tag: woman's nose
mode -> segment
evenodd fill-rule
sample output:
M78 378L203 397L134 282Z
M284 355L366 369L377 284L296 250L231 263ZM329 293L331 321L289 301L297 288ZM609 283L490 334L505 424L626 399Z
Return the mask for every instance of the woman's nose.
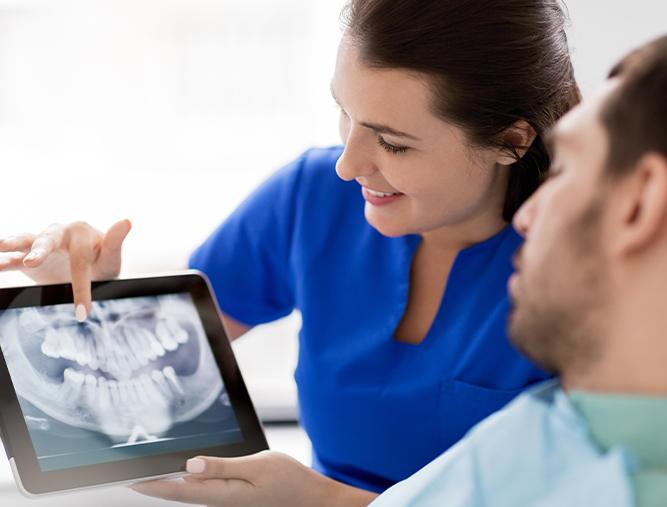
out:
M350 132L345 141L345 148L336 165L336 172L340 178L346 181L350 181L360 177L367 176L376 171L376 167L372 157L371 148L364 143L364 140L359 138L354 132Z

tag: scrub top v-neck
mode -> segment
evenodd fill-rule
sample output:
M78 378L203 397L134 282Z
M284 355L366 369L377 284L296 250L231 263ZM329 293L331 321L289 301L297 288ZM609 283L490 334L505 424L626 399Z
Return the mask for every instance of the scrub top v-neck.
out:
M277 172L247 198L191 256L190 266L204 271L211 280L222 311L242 323L256 325L283 317L298 309L302 316L296 378L301 422L313 444L313 467L329 476L352 485L379 492L412 474L457 442L475 423L502 407L526 387L548 376L527 361L510 345L505 331L509 302L506 285L512 270L511 257L522 240L510 226L484 241L460 251L453 263L439 310L425 339L417 345L397 341L393 335L407 307L411 261L421 238L415 234L391 239L378 233L364 219L364 203L358 183L341 181L335 174L335 164L342 151L340 147L310 150Z

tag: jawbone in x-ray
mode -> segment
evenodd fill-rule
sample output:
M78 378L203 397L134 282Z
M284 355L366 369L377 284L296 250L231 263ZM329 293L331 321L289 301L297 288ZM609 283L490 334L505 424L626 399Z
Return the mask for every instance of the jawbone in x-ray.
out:
M211 430L226 430L230 439L240 440L240 432L196 309L188 293L93 302L91 313L85 323L75 321L72 304L13 309L0 312L0 343L39 458L41 441L44 456L66 454L66 450L53 447L54 437L60 436L70 440L89 435L81 450L91 451L91 431L98 448L120 447L143 443L187 438ZM97 458L81 459L70 464L120 459L98 454ZM50 439L40 438L41 433L47 434Z

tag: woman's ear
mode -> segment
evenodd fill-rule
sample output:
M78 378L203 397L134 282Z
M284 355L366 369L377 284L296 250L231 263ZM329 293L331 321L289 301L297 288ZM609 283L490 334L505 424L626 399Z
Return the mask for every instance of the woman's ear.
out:
M650 153L641 157L632 171L628 184L624 185L622 201L618 203L618 207L620 215L614 235L617 248L621 254L630 254L640 250L667 234L667 158L657 153Z
M506 145L513 146L516 154L519 158L523 157L537 136L535 129L525 120L519 120L503 131L501 135L501 139ZM514 164L517 160L514 153L509 152L506 150L499 150L496 162L501 165L509 165Z

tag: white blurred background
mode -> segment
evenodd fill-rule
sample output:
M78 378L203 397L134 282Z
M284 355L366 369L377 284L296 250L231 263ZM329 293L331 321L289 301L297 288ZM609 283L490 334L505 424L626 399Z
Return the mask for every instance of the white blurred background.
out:
M270 173L309 146L337 143L337 111L329 95L329 86L340 30L338 16L343 0L0 0L0 236L23 231L38 231L54 221L63 222L84 219L102 230L121 218L130 218L135 225L126 243L123 273L154 272L184 267L188 255L249 191ZM576 72L585 96L603 79L611 64L629 48L667 31L667 2L661 0L620 1L568 0L572 22L569 32ZM292 374L295 362L298 316L257 329L234 345L253 397L265 419L290 419L296 416L296 400ZM24 282L21 276L0 273L0 285Z

